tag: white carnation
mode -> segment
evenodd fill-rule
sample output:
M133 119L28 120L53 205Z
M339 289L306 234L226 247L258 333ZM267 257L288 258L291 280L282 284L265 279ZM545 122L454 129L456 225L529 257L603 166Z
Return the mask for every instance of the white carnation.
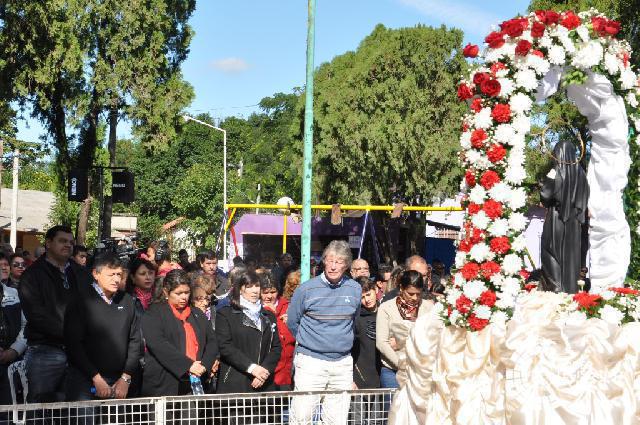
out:
M511 194L511 188L505 182L501 182L494 185L488 192L490 197L496 201L501 202L506 202L509 198Z
M589 36L589 29L584 25L580 25L576 30L577 33L582 40L584 42L585 42L589 41L590 37Z
M566 59L566 55L565 50L562 46L557 45L553 45L553 46L549 48L548 56L549 58L549 62L554 65L564 65Z
M509 294L513 296L517 295L521 289L520 281L516 278L512 277L507 277L509 278L504 278L502 284L501 289L504 294Z
M508 202L510 208L515 211L525 206L526 204L526 193L524 188L520 187L512 189L511 197Z
M460 138L460 143L462 148L466 150L471 149L472 145L471 144L471 136L472 132L470 131L465 131L467 132L463 132Z
M486 129L490 127L492 123L491 109L487 107L480 109L480 111L474 115L474 124L476 128Z
M612 75L616 75L619 71L620 70L619 61L616 55L608 52L604 54L604 65L607 71Z
M512 97L510 101L510 107L512 111L516 114L522 114L531 110L532 104L532 99L527 95L523 93L518 93Z
M539 45L544 48L550 49L554 44L552 39L548 36L548 32L546 30L545 33L538 41Z
M514 292L514 294L508 293L502 293L498 298L495 305L499 308L504 309L508 308L512 308L515 306L515 302L516 296Z
M512 125L508 124L499 124L496 128L494 135L494 139L500 143L506 144L511 142L511 140L515 135L515 131Z
M481 211L472 216L472 221L473 225L479 229L484 230L488 227L490 219L489 218L484 211Z
M624 317L623 313L610 305L604 305L600 310L600 318L608 323L616 325L620 325Z
M457 251L456 253L455 260L455 264L456 268L460 268L465 264L466 254L465 252L461 251Z
M505 173L505 178L507 182L518 185L522 183L526 177L526 170L522 165L518 164L510 164L507 169Z
M585 43L580 43L577 51L574 55L571 64L577 68L588 69L597 65L602 61L604 52L603 48L599 41L592 41Z
M509 230L509 225L507 219L497 219L489 226L488 231L490 235L498 237L499 236L506 236Z
M501 286L504 279L504 277L501 273L497 273L493 275L492 275L489 280L495 287L499 287Z
M456 273L454 276L454 285L461 286L464 284L465 280L461 273Z
M503 261L502 268L505 274L512 275L519 273L522 268L522 261L520 257L516 254L509 254L504 257Z
M491 251L489 247L486 243L478 243L473 246L469 252L469 256L475 261L480 263L481 262L492 259L494 255Z
M501 89L500 92L500 97L507 98L512 94L515 88L514 84L512 80L508 78L499 78L498 81L500 84Z
M513 250L517 252L521 252L525 250L526 248L526 241L525 236L521 235L516 238L513 241L511 245Z
M455 305L456 300L460 297L461 293L461 291L455 288L449 288L447 291L446 300L448 304Z
M636 96L633 92L629 92L625 97L626 100L629 105L635 108L638 106L638 101Z
M471 202L478 204L482 204L484 201L487 195L486 190L480 185L476 185L470 190L469 194L469 198Z
M457 309L453 309L451 314L449 317L450 322L453 324L457 324L457 322L461 316Z
M516 131L516 132L521 134L523 135L529 133L531 128L531 123L530 118L524 115L518 115L512 122L513 127Z
M537 55L527 55L527 65L535 71L539 75L544 75L550 70L550 65L549 61Z
M503 326L506 322L508 320L508 316L505 312L501 311L498 311L494 312L490 320L490 323Z
M480 297L483 292L487 290L487 289L483 282L478 280L474 280L466 283L463 287L463 292L466 297L473 301Z
M516 232L518 232L523 231L526 227L528 223L528 221L525 215L521 213L514 213L510 216L509 221L509 225L512 230Z
M525 145L525 139L526 133L516 132L514 136L510 141L510 145L517 148L524 149ZM521 118L525 118L528 122L528 117L521 115L522 116L517 116L516 121L520 121ZM524 124L524 121L523 123L520 124Z
M477 318L482 319L490 319L492 313L490 307L483 305L477 305L473 310L473 312Z
M561 43L565 50L570 54L571 54L575 53L576 49L576 47L570 37L566 34L565 35L559 36L558 39ZM560 25L557 26L560 27L565 28Z
M534 91L538 86L538 82L536 74L533 70L528 69L524 69L519 71L515 74L515 82L517 87L520 87L527 91Z

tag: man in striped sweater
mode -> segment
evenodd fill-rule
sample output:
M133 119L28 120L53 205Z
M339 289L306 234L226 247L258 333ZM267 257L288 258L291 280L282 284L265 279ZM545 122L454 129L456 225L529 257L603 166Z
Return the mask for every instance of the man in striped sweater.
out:
M288 311L288 327L296 339L297 344L294 362L295 372L294 379L296 391L348 390L353 388L353 361L351 355L354 338L355 320L360 311L361 288L359 284L345 275L351 264L352 256L348 243L344 241L332 241L323 252L324 272L300 285L293 294ZM346 424L349 407L349 394L336 394L325 398L322 411L324 423L337 425ZM292 403L291 424L311 424L315 405L320 401L317 396L296 396Z

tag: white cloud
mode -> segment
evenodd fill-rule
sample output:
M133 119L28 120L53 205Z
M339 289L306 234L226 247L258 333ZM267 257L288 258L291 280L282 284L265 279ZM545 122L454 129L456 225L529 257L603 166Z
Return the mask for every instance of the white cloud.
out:
M211 67L222 72L230 74L236 74L241 73L249 69L251 65L244 60L240 58L234 57L229 57L227 58L220 59L211 62Z
M485 36L489 31L491 26L499 23L505 20L496 15L485 11L477 7L471 3L461 3L456 1L444 0L397 0L404 5L414 8L424 15L431 18L442 21L445 25L460 28L465 32L481 36Z

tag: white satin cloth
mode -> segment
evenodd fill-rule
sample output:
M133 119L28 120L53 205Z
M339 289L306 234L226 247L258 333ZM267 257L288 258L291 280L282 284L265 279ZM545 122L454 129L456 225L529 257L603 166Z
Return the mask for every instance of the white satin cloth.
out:
M406 379L394 398L389 418L389 424L404 425L454 424L459 425L588 425L614 424L619 425L640 424L639 400L640 394L640 323L632 323L617 327L599 319L582 319L560 312L560 305L567 302L567 295L534 291L519 298L513 319L505 326L492 324L480 332L471 332L455 327L444 327L435 314L426 315L418 319L406 346Z
M612 85L608 78L600 74L588 73L588 81L582 85L570 85L567 89L567 97L574 102L582 115L587 118L592 142L587 176L590 189L589 210L591 216L589 237L591 262L589 268L592 291L598 291L613 286L623 286L630 260L630 230L623 207L623 192L628 182L627 176L631 162L629 153L628 134L629 127L625 104L622 98L615 93ZM541 81L535 99L542 101L556 92L562 75L562 68L554 66Z

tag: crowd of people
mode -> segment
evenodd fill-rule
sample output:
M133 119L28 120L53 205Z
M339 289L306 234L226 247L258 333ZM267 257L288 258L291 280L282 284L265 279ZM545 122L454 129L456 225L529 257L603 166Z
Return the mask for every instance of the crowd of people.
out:
M301 283L301 273L290 254L283 254L275 267L267 268L251 260L236 259L228 274L219 269L216 254L203 250L192 263L186 251L180 251L175 263L167 246L155 243L126 264L116 253L105 252L90 258L86 248L75 245L72 230L63 226L53 226L45 235L45 251L32 261L23 254L0 255L2 298L0 326L1 403L11 403L6 367L23 358L28 381L28 403L211 393L251 393L269 391L300 391L396 388L402 371L402 350L412 325L442 291L447 277L443 263L435 260L432 267L421 256L412 256L401 266L380 265L373 277L365 259L353 259L348 242L336 240L327 246L317 267L312 266L310 280ZM323 413L330 423L344 423L350 410L348 395L337 393L322 400L316 396L295 396L288 412L291 423L310 424L316 404L323 403ZM373 400L358 407L359 422L374 418L390 401ZM260 416L260 411L248 412L245 405L243 417Z

